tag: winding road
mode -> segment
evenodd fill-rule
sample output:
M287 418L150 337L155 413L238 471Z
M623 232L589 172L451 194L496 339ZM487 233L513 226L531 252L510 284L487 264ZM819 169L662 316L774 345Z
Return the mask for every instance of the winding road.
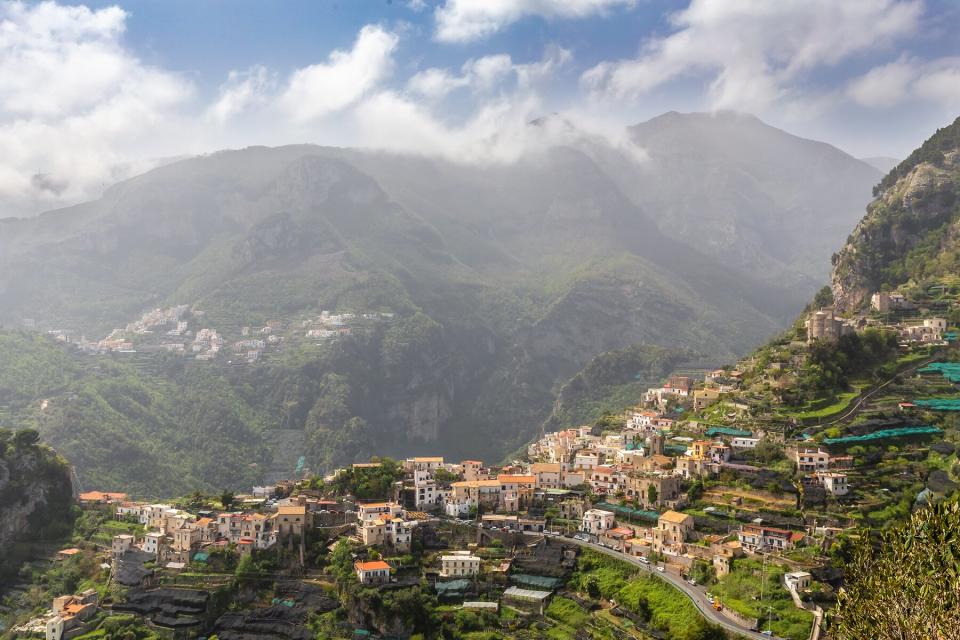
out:
M691 585L681 578L668 572L657 572L652 565L643 563L636 558L615 550L593 543L574 538L547 535L546 539L559 538L564 544L571 543L610 556L638 567L667 582L682 592L694 605L707 620L720 626L726 630L747 638L754 638L758 640L769 640L772 637L747 628L734 622L715 610L706 597L706 592L704 588ZM539 537L544 534L534 532L524 532L525 534Z

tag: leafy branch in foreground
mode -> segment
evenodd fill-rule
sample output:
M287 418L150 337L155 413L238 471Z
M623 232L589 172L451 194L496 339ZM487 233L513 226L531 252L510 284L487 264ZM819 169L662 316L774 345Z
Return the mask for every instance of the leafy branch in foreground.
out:
M955 499L914 512L909 521L883 534L879 546L873 545L866 536L859 543L852 562L848 565L847 586L839 591L834 636L840 640L859 640L867 637L876 640L960 640L960 500Z

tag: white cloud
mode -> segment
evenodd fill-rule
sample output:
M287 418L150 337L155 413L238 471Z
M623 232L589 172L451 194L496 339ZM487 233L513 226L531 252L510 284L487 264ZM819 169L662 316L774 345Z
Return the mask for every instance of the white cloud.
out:
M407 5L408 9L417 13L419 13L427 9L429 6L425 0L408 0Z
M179 125L179 109L192 97L193 86L176 75L143 63L122 46L126 12L116 7L93 10L86 7L68 7L49 2L37 4L0 3L0 147L5 151L0 158L0 215L17 215L91 196L105 183L110 183L132 168L130 157L143 158L175 152L168 145ZM167 136L155 135L159 129L166 129Z
M552 44L547 48L542 59L536 62L516 65L508 54L496 54L468 60L462 65L459 75L453 74L449 70L433 67L417 73L408 80L406 88L409 93L419 95L432 100L442 99L457 89L467 88L476 93L489 92L502 87L511 80L516 88L529 90L548 80L560 69L573 59L570 51Z
M952 108L960 107L960 58L956 57L941 58L930 61L924 61L904 56L894 62L874 67L861 76L852 80L847 87L847 95L860 105L868 107L889 107L911 100L921 100Z
M436 29L435 36L441 42L468 42L488 37L526 16L538 16L549 19L560 18L580 18L603 13L617 6L633 6L636 0L448 0L435 10Z
M331 53L327 62L313 65L295 71L290 78L287 86L279 100L280 107L296 122L303 124L349 107L371 90L390 73L392 65L392 55L399 41L397 36L376 25L368 25L362 28L350 52L338 50Z
M220 94L218 100L206 110L206 119L222 125L235 116L255 106L265 104L267 100L267 94L277 84L273 76L263 65L256 65L245 71L231 71L228 76L227 82L220 87Z
M639 96L680 77L708 77L707 97L712 108L728 108L760 112L781 101L789 101L811 70L836 64L854 55L885 46L916 31L923 9L921 0L861 0L854 2L836 2L832 0L693 0L687 8L671 16L674 33L648 41L637 58L599 64L581 75L582 85L599 97L620 99Z

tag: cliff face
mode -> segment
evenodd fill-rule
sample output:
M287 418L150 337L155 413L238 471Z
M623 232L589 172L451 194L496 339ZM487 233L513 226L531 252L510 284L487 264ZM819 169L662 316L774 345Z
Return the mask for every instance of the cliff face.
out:
M6 570L10 570L17 559L11 554L12 544L17 541L46 539L63 535L69 531L70 513L72 498L70 475L66 463L52 451L36 443L34 431L24 431L13 433L0 429L0 576Z
M893 288L909 283L920 284L924 279L939 277L954 271L960 258L957 253L960 243L960 117L953 124L939 131L885 177L876 190L877 196L841 250L834 255L831 281L836 307L841 311L854 310L868 303L871 293L885 286Z

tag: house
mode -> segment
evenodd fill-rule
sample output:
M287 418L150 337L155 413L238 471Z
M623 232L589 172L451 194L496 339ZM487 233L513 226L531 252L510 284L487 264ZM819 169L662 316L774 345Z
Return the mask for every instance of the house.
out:
M666 549L682 546L694 529L694 518L689 515L671 510L660 515L657 526L653 531L654 551L661 553Z
M804 591L810 588L812 581L812 577L810 573L805 571L795 571L784 574L784 582L788 589L799 592L800 591Z
M388 545L398 552L404 553L410 550L412 543L412 535L413 529L416 525L416 521L407 521L399 517L387 519L379 519L361 523L359 531L363 545L373 546Z
M502 510L509 511L520 511L526 509L531 502L536 484L536 479L535 475L500 474L497 479L500 484L499 505Z
M634 537L634 533L632 529L621 527L616 527L602 532L599 536L599 540L600 544L609 548L619 551L624 551L626 541Z
M475 480L484 479L483 462L475 460L465 460L460 463L464 480L470 481Z
M444 505L445 513L453 517L462 517L468 515L472 509L496 510L500 505L500 498L501 482L497 479L487 480L461 481L451 483L451 494L445 498Z
M590 509L583 513L582 524L582 530L591 534L599 536L603 532L613 528L615 519L615 513L599 509Z
M563 488L563 471L562 464L558 462L556 463L533 463L530 468L530 472L535 478L535 486L539 489L559 489Z
M302 536L304 529L307 528L306 507L303 505L282 505L278 507L276 517L278 535L282 540L290 536Z
M146 533L142 548L144 552L157 555L159 554L163 546L164 534L153 531Z
M695 390L692 395L693 399L693 403L692 407L694 411L699 411L719 401L721 394L719 390L715 389L705 389L707 388Z
M469 552L455 552L441 557L441 566L440 577L453 577L472 576L477 575L480 571L481 559L473 555Z
M672 474L661 472L643 472L630 474L625 480L624 491L626 497L636 499L643 509L657 509L665 505L672 506L681 498L680 483L680 478Z
M789 449L787 453L789 457L794 463L800 473L810 473L829 469L830 463L830 453L821 449L816 449L799 447Z
M57 560L64 560L72 557L82 552L77 548L67 548L57 552Z
M738 538L744 549L751 551L761 551L765 552L790 550L804 537L802 533L772 527L768 527L757 524L746 524L741 526Z
M438 469L444 466L444 458L435 456L433 457L419 457L409 458L405 461L404 466L408 472L421 471L435 472Z
M368 522L379 519L386 520L399 516L402 512L402 508L397 502L378 502L376 503L362 503L357 505L357 515L358 519L361 523Z
M840 472L825 472L821 471L816 473L820 483L829 494L836 496L841 496L845 495L849 492L849 488L847 474Z
M592 450L586 449L577 452L574 459L574 469L587 471L591 470L600 465L600 460L601 458L599 452Z
M624 478L620 471L613 467L600 465L591 469L588 475L588 482L591 486L594 492L600 494L616 494L619 490Z
M113 536L111 547L111 553L115 556L121 555L127 552L133 545L134 541L134 536L127 534L121 534Z
M374 561L358 561L353 564L359 581L362 585L374 585L387 584L390 580L391 568L389 564L381 560Z
M127 500L127 493L92 491L91 491L78 494L78 499L81 503L88 504L103 504L121 502Z

